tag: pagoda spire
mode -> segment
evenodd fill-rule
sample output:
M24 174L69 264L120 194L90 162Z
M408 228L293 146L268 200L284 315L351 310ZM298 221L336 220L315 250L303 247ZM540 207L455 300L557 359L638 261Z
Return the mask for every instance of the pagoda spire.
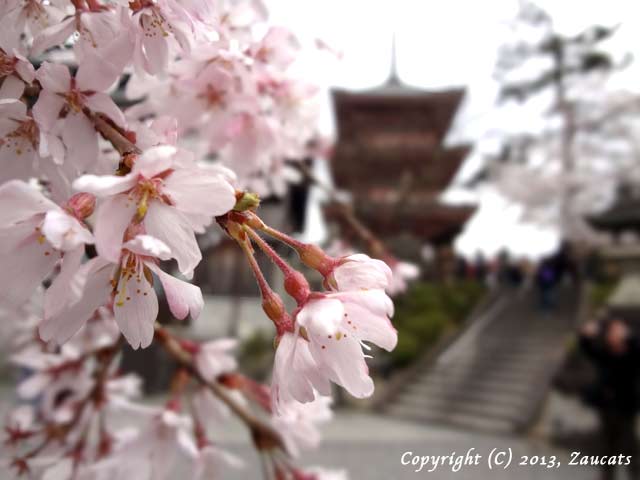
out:
M402 84L398 74L397 67L397 44L396 33L395 30L392 34L391 55L391 61L389 74L386 82L386 86L401 86Z

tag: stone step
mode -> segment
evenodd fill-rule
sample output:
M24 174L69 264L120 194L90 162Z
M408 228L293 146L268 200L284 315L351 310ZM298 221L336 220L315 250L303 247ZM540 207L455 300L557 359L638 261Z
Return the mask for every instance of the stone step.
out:
M432 370L427 371L416 377L416 382L427 381L431 378L440 378L449 379L454 382L458 379L466 377L496 379L503 379L506 381L520 381L522 377L526 377L535 376L547 370L546 369L540 359L536 359L536 363L519 361L496 363L478 360L438 365Z
M467 390L438 388L435 386L429 389L418 387L414 388L410 387L397 397L397 402L418 403L422 402L427 403L432 400L436 402L474 401L480 403L491 402L499 405L510 406L525 407L528 402L530 392L524 389L517 391L497 391L494 389L481 389Z
M510 433L516 430L516 423L503 419L487 417L481 417L462 413L452 414L444 414L436 412L420 411L411 408L407 408L395 405L389 413L394 416L398 417L426 423L431 423L435 425L445 425L466 430L476 430L485 431L493 433Z
M563 357L568 339L574 329L572 317L575 313L576 299L563 294L558 300L560 308L548 315L541 315L535 309L535 290L524 296L504 294L502 299L508 303L500 310L495 310L498 317L489 320L482 326L463 335L441 355L442 362L432 363L429 368L415 374L413 381L404 385L386 410L389 414L429 423L445 424L451 427L496 432L513 432L527 424L540 398L539 392L548 387L549 373L556 367Z
M543 345L548 342L556 342L562 339L571 328L564 327L560 329L546 330L519 328L510 329L501 328L489 329L483 332L483 340L489 344L493 343L500 344L509 345L509 343L502 343L514 341L518 345L536 347Z
M415 392L419 391L426 392L433 388L450 389L458 389L462 388L470 391L477 390L488 390L500 392L505 394L510 392L515 393L527 392L539 377L541 374L527 377L527 381L517 382L509 382L496 378L486 377L482 378L478 376L468 378L460 377L457 381L441 376L431 376L420 380L406 387L407 389L411 388Z
M482 416L488 416L496 418L503 418L511 421L517 419L526 408L526 403L522 400L517 404L506 404L495 397L486 401L478 401L470 397L451 397L443 396L438 398L432 397L405 397L398 401L403 407L420 409L431 412L447 413L459 413L474 414Z
M533 366L538 366L543 365L552 358L563 355L564 347L555 347L544 350L525 352L496 352L472 350L449 357L443 357L443 360L435 363L429 371L453 371L457 369L470 368L476 368L480 371L484 367L494 370L515 370L522 369L526 370ZM428 371L424 370L418 374Z

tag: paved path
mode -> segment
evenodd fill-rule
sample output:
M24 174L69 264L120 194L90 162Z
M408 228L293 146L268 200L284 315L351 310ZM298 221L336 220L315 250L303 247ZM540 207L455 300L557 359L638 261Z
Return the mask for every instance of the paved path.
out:
M320 465L347 468L351 479L382 480L406 480L419 478L469 480L493 479L564 479L589 480L597 478L597 471L592 468L567 465L568 452L550 447L543 442L529 439L473 433L408 422L366 414L341 412L332 424L326 426L323 446L317 451L302 456L301 463L308 465ZM401 464L402 455L409 451L418 456L461 454L465 453L471 448L475 448L475 452L482 455L481 465L467 467L455 473L448 466L429 473L426 468L417 474L414 466ZM510 446L515 457L522 455L557 456L562 466L554 468L510 466L507 470L489 470L486 461L487 456L494 447L506 451ZM229 444L235 449L240 448L249 462L249 472L229 472L229 479L258 478L255 454L248 449L245 442L236 440Z
M325 438L321 448L317 451L303 455L299 463L309 466L314 465L347 469L352 480L406 480L419 478L469 480L496 479L565 479L588 480L597 479L597 472L591 468L566 466L568 456L566 451L553 448L540 441L504 436L498 436L460 431L357 412L341 411L324 430ZM257 456L250 446L247 435L242 425L232 421L216 428L220 443L241 456L247 464L243 471L225 471L224 480L260 479ZM437 455L464 454L471 447L483 456L482 465L469 467L455 473L445 467L431 473L424 470L418 474L414 471L416 467L401 465L401 457L406 452L412 452L417 455ZM525 467L513 466L506 470L489 470L485 463L487 454L494 448L504 449L513 448L514 455L556 455L562 464L560 468L550 470L542 467ZM0 415L7 411L10 395L8 389L0 389ZM1 480L12 477L0 473ZM184 480L184 476L175 476Z

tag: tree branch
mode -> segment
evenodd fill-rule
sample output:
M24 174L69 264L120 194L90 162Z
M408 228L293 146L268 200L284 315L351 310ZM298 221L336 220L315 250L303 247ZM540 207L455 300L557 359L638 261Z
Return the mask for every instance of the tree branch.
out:
M99 133L112 144L115 149L122 155L131 154L138 154L142 153L141 149L128 139L107 121L99 115L85 108L84 113L90 119Z
M239 403L218 383L209 381L202 376L195 366L192 354L183 349L178 340L165 328L156 323L155 330L156 339L174 359L194 377L199 383L207 388L224 403L228 406L231 411L246 424L252 435L253 442L258 450L262 451L276 448L288 452L279 433L266 422L259 418L243 405Z

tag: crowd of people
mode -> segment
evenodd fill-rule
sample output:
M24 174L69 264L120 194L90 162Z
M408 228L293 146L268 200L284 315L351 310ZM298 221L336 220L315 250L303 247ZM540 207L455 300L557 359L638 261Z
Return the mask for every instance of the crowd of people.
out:
M540 309L549 310L554 309L556 293L558 286L565 282L576 282L578 269L571 250L567 244L563 244L553 253L535 262L527 258L513 259L507 250L502 251L494 258L488 259L479 251L471 262L463 257L457 259L455 275L459 279L472 279L484 283L490 288L504 287L524 290L534 288L538 291Z

